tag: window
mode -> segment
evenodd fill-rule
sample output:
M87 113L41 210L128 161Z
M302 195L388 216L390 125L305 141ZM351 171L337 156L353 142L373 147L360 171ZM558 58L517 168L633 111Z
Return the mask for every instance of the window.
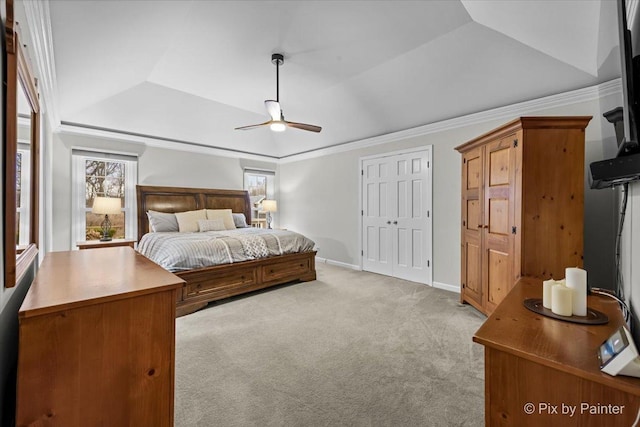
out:
M248 191L251 200L252 214L252 219L256 219L263 216L260 210L260 203L265 199L274 199L275 195L275 172L262 170L244 169L244 189Z
M104 219L103 215L95 214L91 212L95 197L100 196L120 198L123 213L109 216L112 226L111 230L113 238L136 238L137 233L136 214L135 187L137 183L137 158L125 155L96 153L74 150L73 155L73 237L74 241L97 240L101 235L101 224Z
M17 209L16 216L16 244L20 246L28 245L29 241L29 223L28 219L30 214L29 209L30 187L31 189L30 180L29 168L22 168L22 164L30 164L30 147L28 143L26 144L19 142L16 157L16 205Z

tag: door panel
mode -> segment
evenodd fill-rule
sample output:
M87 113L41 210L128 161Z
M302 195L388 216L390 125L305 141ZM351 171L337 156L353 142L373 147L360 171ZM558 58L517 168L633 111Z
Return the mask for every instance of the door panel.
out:
M477 242L467 241L465 245L464 257L467 259L466 267L464 271L463 283L465 283L464 293L466 298L469 298L481 305L482 287L482 279L481 256L482 255L480 246Z
M368 160L363 163L363 219L363 269L377 273L391 275L393 270L391 249L392 239L391 219L389 213L391 202L389 175L390 166L388 160L383 158Z
M481 189L483 173L482 148L477 148L463 154L463 171L462 182L467 184L462 192L462 206L464 207L462 215L462 240L463 244L462 253L462 287L461 299L472 303L480 308L484 306L482 302L483 291L482 282L482 252L481 247L483 220L482 209L483 202Z
M429 161L431 154L427 151L394 155L375 159L363 160L363 269L422 283L431 283L431 215L429 211L431 204Z
M429 178L427 165L428 157L425 151L396 156L396 194L394 206L397 220L395 238L393 244L394 266L394 276L404 279L422 283L429 283L430 272L428 270L432 267L426 262L429 255L427 249L426 228L429 220L425 206L428 195L425 191L428 187L427 182Z
M485 208L483 224L483 234L484 251L483 266L484 290L486 297L485 306L487 313L491 313L513 286L512 275L515 244L513 230L514 213L515 205L511 196L515 180L515 149L510 138L506 138L488 143L485 148L485 175L484 204Z
M509 281L509 266L510 254L501 252L494 250L488 250L488 272L489 284L488 301L494 305L498 305L506 295L510 289L508 285Z
M489 206L488 229L490 234L495 235L507 235L509 232L510 217L509 216L509 200L496 197L491 199L489 202Z

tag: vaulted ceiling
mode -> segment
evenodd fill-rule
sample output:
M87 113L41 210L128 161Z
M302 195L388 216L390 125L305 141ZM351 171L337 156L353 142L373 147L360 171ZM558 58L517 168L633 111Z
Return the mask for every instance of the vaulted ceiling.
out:
M402 130L476 112L597 84L620 76L615 1L483 1L473 0L415 1L98 1L56 0L49 3L57 85L56 108L62 122L152 136L277 157L289 155ZM282 52L286 61L280 69L280 101L286 119L323 126L321 134L292 129L276 134L267 128L237 132L233 128L268 120L263 101L275 98L275 68L271 61L271 53Z

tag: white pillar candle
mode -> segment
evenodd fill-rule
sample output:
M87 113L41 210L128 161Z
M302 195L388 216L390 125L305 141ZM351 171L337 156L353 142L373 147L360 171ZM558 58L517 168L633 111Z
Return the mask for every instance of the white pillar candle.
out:
M573 291L567 287L561 285L557 285L552 287L552 313L563 316L572 316L572 299Z
M578 268L566 268L566 287L573 290L572 309L572 314L578 316L587 316L587 273L585 270Z
M543 307L550 309L552 308L552 287L559 283L552 279L543 282Z

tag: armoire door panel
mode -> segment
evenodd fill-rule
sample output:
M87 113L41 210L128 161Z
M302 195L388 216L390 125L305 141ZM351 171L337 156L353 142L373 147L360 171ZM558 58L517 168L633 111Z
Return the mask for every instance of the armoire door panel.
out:
M481 211L480 201L476 199L474 200L467 200L466 207L467 205L466 214L467 219L465 222L467 230L472 230L477 232L480 229Z
M495 198L489 200L489 205L488 209L489 211L488 222L488 233L496 235L500 235L507 236L510 232L510 220L511 220L509 208L510 203L508 199L501 199Z
M485 148L485 170L484 207L483 263L483 287L486 292L485 308L488 313L492 311L513 286L511 272L514 256L514 240L512 232L515 204L512 196L515 183L515 149L509 140L502 139L489 142Z
M489 180L488 184L490 187L498 185L508 185L510 181L510 162L509 147L500 147L502 148L490 152L488 157L489 163L488 169L489 171Z
M464 285L464 290L465 296L469 297L481 304L482 288L481 249L478 242L467 240L464 247L463 256L465 264L463 281Z
M481 171L481 160L479 156L479 150L477 150L478 154L477 156L473 156L477 153L470 153L472 156L467 157L465 162L466 188L467 190L476 189L480 189Z
M495 305L499 304L506 295L513 285L511 282L510 271L511 254L494 250L487 250L488 268L488 301Z

